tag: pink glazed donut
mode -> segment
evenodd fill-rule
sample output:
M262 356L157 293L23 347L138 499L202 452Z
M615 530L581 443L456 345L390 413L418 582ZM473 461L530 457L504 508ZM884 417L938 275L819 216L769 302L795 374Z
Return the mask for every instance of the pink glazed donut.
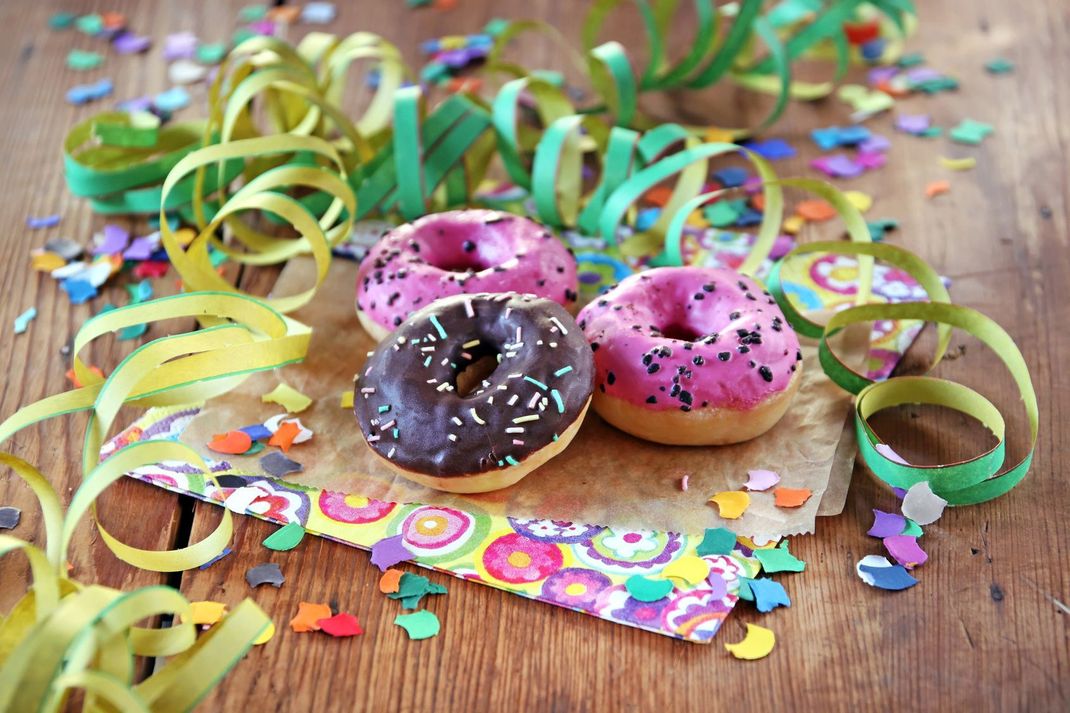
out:
M513 292L547 298L569 309L576 303L578 286L576 262L570 250L546 228L526 218L493 210L471 209L432 214L391 230L370 250L361 263L358 274L356 306L362 327L379 342L416 311L443 297L461 294Z
M667 266L632 275L580 312L578 321L594 351L596 369L595 410L604 420L635 436L660 443L682 445L721 445L749 440L767 431L783 416L799 386L802 360L798 339L773 299L756 282L729 269Z

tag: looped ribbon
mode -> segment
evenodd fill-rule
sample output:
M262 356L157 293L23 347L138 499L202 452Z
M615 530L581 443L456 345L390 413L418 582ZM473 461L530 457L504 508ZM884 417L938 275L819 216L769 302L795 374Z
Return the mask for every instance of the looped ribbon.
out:
M199 542L171 551L144 550L124 543L105 528L96 500L112 483L136 469L168 460L188 462L213 478L198 452L178 441L146 440L130 443L100 462L101 446L110 433L121 406L149 407L200 402L233 388L254 372L277 368L301 359L307 353L310 331L262 301L230 292L192 292L116 309L93 317L83 325L74 339L74 372L82 386L26 406L0 424L0 443L40 420L81 411L90 412L83 445L83 478L64 515L58 493L35 467L9 453L0 453L0 461L26 482L38 498L47 541L45 551L11 536L0 536L0 556L19 551L29 559L33 586L0 622L0 710L60 710L72 689L84 689L86 711L106 705L120 711L189 710L272 624L252 600L243 601L208 633L196 637L188 602L175 589L159 586L123 593L100 586L84 586L68 578L66 563L71 536L84 515L91 512L102 541L120 559L139 568L162 572L186 570L209 561L220 553L233 535L232 515L226 509L217 528ZM82 358L90 344L102 336L131 325L194 317L202 323L203 329L158 338L135 349L104 379L96 375ZM169 656L169 662L144 681L136 682L135 656ZM162 615L178 617L169 629L135 627L136 622Z

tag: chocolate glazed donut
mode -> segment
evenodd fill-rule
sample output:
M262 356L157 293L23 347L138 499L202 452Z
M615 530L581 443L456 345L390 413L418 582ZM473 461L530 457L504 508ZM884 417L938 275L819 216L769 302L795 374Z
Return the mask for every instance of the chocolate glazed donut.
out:
M573 439L587 410L594 385L594 362L588 343L568 312L557 303L529 295L505 294L460 295L443 298L411 316L377 347L356 379L354 412L363 435L370 448L403 476L435 489L464 493L485 492L511 485L561 451Z

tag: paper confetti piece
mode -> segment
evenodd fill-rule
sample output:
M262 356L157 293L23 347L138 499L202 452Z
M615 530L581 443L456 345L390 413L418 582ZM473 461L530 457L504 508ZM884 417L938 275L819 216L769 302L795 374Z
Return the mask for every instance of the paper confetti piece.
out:
M265 494L263 490L252 485L233 489L226 497L223 504L229 510L240 515L244 515L255 501Z
M68 90L66 94L66 98L69 103L76 105L83 104L104 98L110 95L113 90L113 85L111 80L106 78L91 84L81 85L77 85Z
M168 65L168 79L172 84L181 85L187 85L196 83L202 81L208 74L209 68L203 65L188 59L180 59Z
M292 630L297 633L305 633L319 630L319 621L330 618L333 615L330 607L325 604L311 603L303 601L299 603L299 608L297 614L290 620L289 624Z
M796 207L796 213L805 219L812 222L819 222L829 220L837 215L836 209L829 203L820 199L808 199L800 202Z
M311 406L312 400L308 397L292 387L284 383L279 383L270 393L263 395L261 399L263 403L275 403L283 407L290 413L299 413Z
M788 142L782 139L774 138L763 141L744 143L745 148L769 160L774 161L789 158L795 156L797 152Z
M267 626L257 639L253 641L253 646L259 646L265 644L273 638L276 632L276 628L273 622L269 621Z
M708 500L718 505L720 516L725 519L737 519L743 514L749 505L750 499L749 494L743 491L721 491Z
M301 430L300 426L293 422L288 421L281 424L268 441L268 445L279 447L284 453L288 453L291 446L296 442L296 438L299 434Z
M873 196L861 191L854 190L844 192L844 198L862 213L868 212L873 204Z
M327 24L332 22L335 18L336 12L334 3L328 2L310 2L302 7L300 17L301 21L309 24Z
M57 269L63 267L66 263L63 257L53 252L42 250L35 250L31 255L31 268L37 271L51 273Z
M754 602L754 596L749 584L754 580L740 575L737 580L737 595L740 600Z
M384 538L375 543L371 549L371 563L384 572L393 565L412 559L413 555L404 544L403 534Z
M795 508L800 507L808 501L813 492L808 488L793 488L779 487L774 490L774 502L777 507L786 508Z
M386 593L388 598L401 601L403 609L416 609L422 597L433 594L437 595L446 594L447 590L445 586L433 583L425 576L408 573L403 573L399 581L397 592Z
M965 171L973 169L976 165L977 161L975 157L952 158L941 156L939 160L942 166L953 171Z
M218 622L223 616L226 609L225 604L219 602L207 601L190 602L190 611L188 617L182 616L183 621L189 621L195 625L204 626L209 626Z
M99 34L104 28L103 20L100 15L94 13L85 15L77 18L74 22L75 27L82 33L92 36Z
M340 613L330 617L322 619L317 622L319 628L324 632L335 637L349 637L362 634L363 630L355 616L348 613Z
M440 622L435 614L425 609L411 614L400 614L395 618L394 623L406 631L410 640L421 640L436 636L440 630Z
M856 573L868 586L874 586L874 578L862 569L863 565L868 568L881 567L889 567L893 565L885 557L878 555L868 555L860 559L856 564Z
M751 491L763 491L767 490L780 482L780 476L773 471L756 469L748 471L749 480L743 487Z
M971 145L979 145L989 135L994 132L994 127L988 124L970 119L963 119L959 124L950 130L948 138L957 143Z
M901 565L908 569L912 569L923 564L927 561L927 555L917 543L917 538L905 535L894 535L883 538L883 543L890 555Z
M67 12L58 12L49 17L48 26L54 30L60 30L67 29L73 26L77 16L75 13Z
M147 36L137 35L131 32L125 32L115 39L112 43L113 49L119 54L126 55L139 54L147 51L152 45L152 39Z
M400 580L404 572L400 570L390 568L386 570L382 575L379 581L379 591L385 594L398 592Z
M234 430L221 434L215 434L207 446L211 450L218 453L235 455L243 453L248 450L252 444L250 437L245 432L238 430Z
M710 563L700 557L691 555L684 555L666 566L660 573L662 577L681 580L691 587L706 579L710 573Z
M764 571L768 574L780 572L801 572L805 570L805 563L789 552L787 539L777 547L768 549L757 549L753 551L753 555L761 564Z
M273 431L262 424L253 424L239 429L249 435L250 439L254 441L257 441L270 438L273 433Z
M303 466L302 464L288 458L281 453L273 451L262 457L259 462L261 467L265 472L274 477L279 478L289 474L303 471Z
M667 579L652 579L636 574L628 578L625 583L626 588L631 598L641 602L651 602L658 601L668 596L674 588L673 582Z
M250 568L245 572L245 578L250 587L255 588L265 584L269 584L277 589L285 582L285 578L281 571L280 566L275 563L263 563Z
M254 455L264 450L266 446L263 442L254 441L248 450L239 455L248 456Z
M180 110L188 106L190 99L188 92L181 87L177 86L163 92L159 93L153 97L153 104L157 109L168 112L172 112Z
M28 217L26 221L27 227L31 229L38 229L54 227L60 223L62 217L58 214L39 217ZM45 248L50 249L47 242Z
M699 556L720 555L727 555L731 553L735 546L736 542L736 537L735 533L726 528L719 527L706 529L702 540L696 548L696 552Z
M104 62L104 57L97 52L85 51L74 49L69 52L66 59L67 66L72 69L81 71L90 70L98 67Z
M226 547L220 554L208 561L198 567L199 570L206 570L233 552L230 547Z
M742 641L734 644L726 642L725 647L735 658L743 660L757 660L765 657L772 651L775 645L775 633L771 630L754 624L746 623L746 635Z
M909 463L898 454L889 446L886 444L880 443L875 446L876 451L893 462L903 465L909 465Z
M905 520L906 524L903 530L900 534L909 536L919 538L924 534L922 528L914 521L908 518Z
M1011 73L1014 69L1014 63L1007 59L1002 57L998 57L992 59L985 63L984 68L989 74L996 75Z
M21 509L11 506L0 507L0 529L14 529L19 523L21 516Z
M14 321L14 334L20 334L25 333L30 322L35 319L37 315L37 311L35 307L31 307L16 317Z
M97 289L92 284L85 280L72 278L63 281L60 286L67 294L72 304L83 304L98 295Z
M343 409L352 409L354 406L354 390L348 390L341 394L339 407Z
M293 423L298 429L298 434L294 438L292 442L296 444L304 443L312 438L314 434L311 430L304 427L299 419L288 414L284 413L273 417L265 421L263 426L273 433L277 432L280 427L286 423Z
M902 565L893 565L884 558L877 556L879 560L883 561L884 565L873 566L864 563L865 557L856 567L859 575L865 583L876 588L891 591L898 591L909 588L917 584L918 580L911 576Z
M925 188L925 193L926 197L931 198L950 192L950 183L945 180L937 180L927 184Z
M906 526L906 520L903 516L896 513L890 513L882 511L878 509L873 509L874 518L874 522L867 534L872 537L883 538L901 534Z
M946 500L934 494L928 482L923 480L908 489L902 503L901 510L904 516L920 525L927 525L937 521L941 516L947 504Z
M791 602L784 588L780 583L768 578L758 578L749 581L749 587L758 611L762 613L767 613L780 606L791 607Z
M304 536L305 532L304 528L297 522L290 522L277 530L263 540L262 544L269 549L277 551L286 551L294 549L300 543Z

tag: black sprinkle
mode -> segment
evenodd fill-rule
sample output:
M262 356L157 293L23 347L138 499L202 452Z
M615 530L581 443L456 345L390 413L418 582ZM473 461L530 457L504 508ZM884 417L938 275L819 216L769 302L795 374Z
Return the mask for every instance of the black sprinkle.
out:
M702 285L702 289L706 292L713 292L715 289L715 284L713 283L709 283Z
M739 346L738 349L739 353L743 354L748 353L749 353L750 350L748 346Z
M609 385L613 385L615 382L616 378L614 373L610 371L610 372L607 373L606 381Z
M651 404L655 404L657 401L655 395L651 395L647 397L646 402L647 403Z
M696 366L700 366L704 364L704 360L702 356L698 355L693 358L692 361Z
M693 398L691 393L685 390L680 393L679 397L682 402L690 406L693 402Z
M718 355L718 359L723 362L727 362L731 356L730 352L720 352Z
M598 342L591 342L591 344L590 344L592 352L596 352L599 349L600 345Z
M649 365L647 369L647 374L653 374L660 370L660 364L654 363Z
M773 379L773 374L769 367L764 365L759 368L759 373L766 382L771 382Z
M740 318L741 314L740 312L736 311L735 311L729 314L731 320L735 320Z

